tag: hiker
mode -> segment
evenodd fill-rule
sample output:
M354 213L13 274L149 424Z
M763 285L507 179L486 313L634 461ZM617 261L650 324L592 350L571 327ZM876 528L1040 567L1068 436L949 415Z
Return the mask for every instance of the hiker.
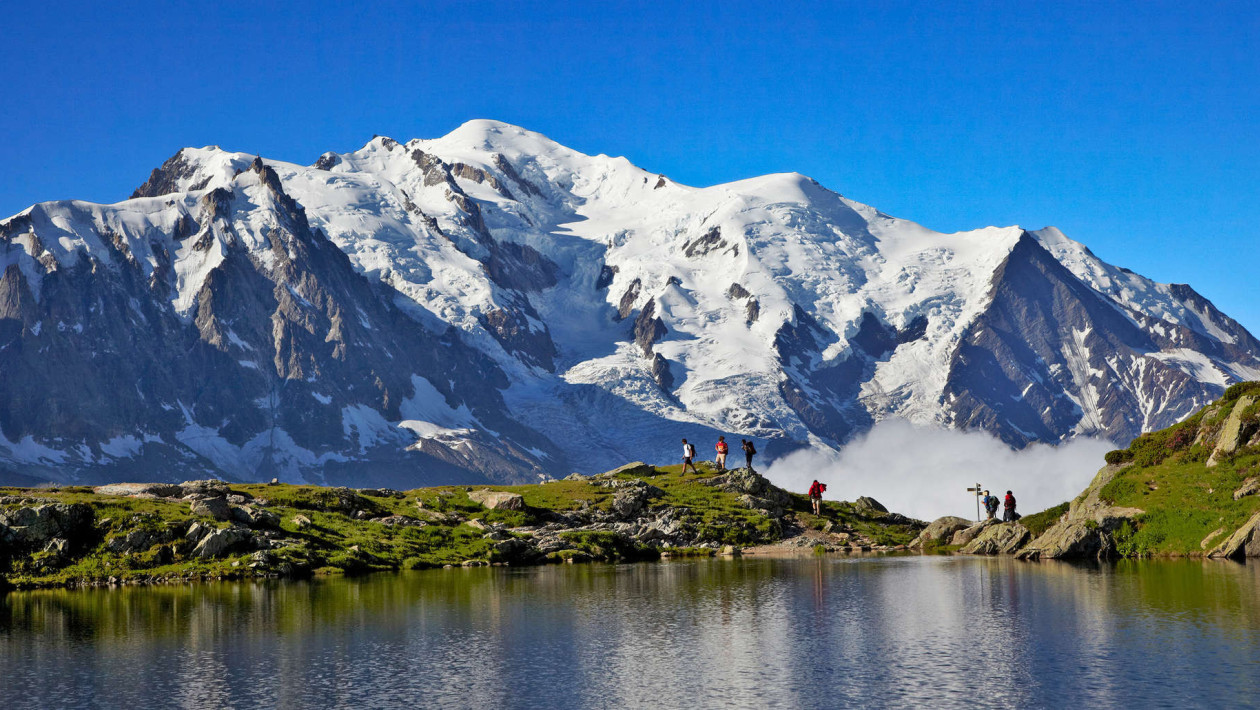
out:
M752 465L752 457L756 454L756 450L751 440L741 440L741 447L745 454L746 458L746 466L750 471L753 470Z
M826 485L821 483L817 480L814 480L808 492L808 496L811 502L814 515L821 515L821 502L823 493L826 491Z
M984 491L983 505L987 515L987 519L991 520L995 519L996 514L999 504L999 500L997 497L990 494L989 490Z
M698 470L693 462L695 455L695 449L694 445L690 444L686 438L682 439L683 449L683 475L685 475L689 466L693 473L698 474Z
M1007 490L1004 500L1004 507L1003 520L1006 522L1012 522L1017 521L1020 517L1016 511L1016 500L1011 491Z
M725 464L729 446L725 441L724 436L719 436L718 442L716 444L715 448L717 452L715 461L720 471L725 471Z

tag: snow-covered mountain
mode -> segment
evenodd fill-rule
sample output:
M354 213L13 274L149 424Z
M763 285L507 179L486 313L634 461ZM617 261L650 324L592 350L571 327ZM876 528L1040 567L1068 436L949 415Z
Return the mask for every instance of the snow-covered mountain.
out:
M1234 381L1260 378L1260 342L1187 286L1160 284L1103 262L1055 229L990 228L944 235L845 198L796 173L772 175L706 188L686 187L618 158L584 155L516 126L478 119L434 141L375 138L357 152L325 154L308 167L209 148L180 150L126 201L108 206L72 201L40 203L0 223L0 463L14 474L63 480L192 475L389 484L482 479L517 481L641 460L671 460L679 438L748 437L770 454L809 444L837 447L883 418L991 431L1015 447L1085 435L1124 440L1196 411Z

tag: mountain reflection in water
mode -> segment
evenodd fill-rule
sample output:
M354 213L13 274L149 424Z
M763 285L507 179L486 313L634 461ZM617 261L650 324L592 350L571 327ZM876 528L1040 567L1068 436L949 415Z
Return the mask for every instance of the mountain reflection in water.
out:
M0 706L18 707L384 707L611 707L1066 706L1239 706L1252 704L1260 687L1260 564L1194 561L1125 562L1101 567L991 559L938 557L706 560L653 564L454 569L299 583L226 583L171 587L12 593L0 599Z

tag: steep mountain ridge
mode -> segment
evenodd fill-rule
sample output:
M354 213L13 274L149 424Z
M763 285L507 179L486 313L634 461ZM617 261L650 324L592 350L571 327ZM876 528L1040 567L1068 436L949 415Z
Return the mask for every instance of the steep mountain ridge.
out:
M1187 286L1159 284L1105 263L1052 227L1031 233L1014 226L943 235L845 198L796 173L776 174L705 188L686 187L617 158L584 155L517 126L479 119L439 139L401 142L378 136L358 151L325 154L309 167L210 148L182 150L157 169L130 200L113 205L43 202L0 224L0 366L22 376L4 378L0 457L14 471L56 477L140 467L149 450L168 450L166 461L251 479L276 470L294 481L331 470L345 477L381 475L398 484L429 483L459 472L502 481L591 469L661 451L681 435L705 440L718 431L751 437L777 451L801 445L839 445L884 417L992 431L1014 446L1086 435L1122 440L1171 423L1214 398L1228 383L1260 376L1260 342ZM131 371L79 362L75 375L101 391L100 403L84 407L44 357L53 333L82 360L111 350L72 327L99 318L91 311L61 316L58 302L109 302L110 348L145 350ZM171 391L140 396L142 372L161 372ZM176 342L213 362L205 365L176 353ZM206 378L213 384L187 393L175 385Z

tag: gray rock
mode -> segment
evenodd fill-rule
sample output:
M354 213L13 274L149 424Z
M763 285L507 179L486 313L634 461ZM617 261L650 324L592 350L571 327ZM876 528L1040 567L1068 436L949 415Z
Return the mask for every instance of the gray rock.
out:
M562 480L571 481L584 481L589 480L589 477L583 474L575 472L568 475Z
M523 510L525 506L522 495L503 491L494 491L487 489L469 492L468 497L475 502L480 504L489 509Z
M374 519L374 522L389 526L420 527L427 525L427 523L408 516L398 515L392 515L386 517Z
M655 468L641 461L636 461L621 466L601 474L600 477L612 477L624 475L639 476L650 476L655 474Z
M1206 463L1209 468L1216 466L1222 458L1226 457L1245 443L1243 436L1244 432L1242 417L1243 412L1257 399L1251 395L1243 395L1238 399L1223 425L1217 440L1216 446Z
M297 514L293 519L293 524L300 530L306 529L312 526L312 521L305 515Z
M1017 554L1018 559L1106 559L1112 557L1115 552L1114 542L1108 533L1098 524L1092 521L1078 520L1063 520L1053 526Z
M152 543L150 532L143 530L133 530L112 538L106 544L106 549L112 552L121 554L142 552L150 547Z
M253 542L253 537L249 530L235 527L213 530L208 534L197 544L192 553L193 557L204 559L218 557L245 546Z
M188 528L184 536L186 540L194 545L198 543L207 535L212 531L216 529L214 526L199 522L194 522Z
M664 491L641 480L635 480L633 485L627 486L620 489L615 493L611 504L611 508L614 514L622 518L628 518L638 515L651 500L664 496Z
M4 539L11 544L26 547L42 547L54 538L63 538L73 541L80 540L93 531L94 513L90 506L80 503L71 504L52 503L0 512L0 529L4 529Z
M950 545L960 546L964 546L971 542L983 532L987 528L993 525L999 524L996 519L991 520L987 519L976 523L972 524L965 528L954 533L950 540Z
M888 513L887 508L871 497L865 496L860 496L854 503L854 507L860 511L869 512Z
M791 495L772 484L765 478L751 469L742 468L730 471L725 474L702 480L701 482L727 492L747 495L768 501L781 508L787 508L791 502Z
M185 496L192 494L206 494L212 496L225 497L230 493L229 488L229 484L225 481L214 479L200 480L186 481L180 484L180 488Z
M1233 493L1233 499L1238 500L1244 497L1255 494L1260 491L1260 476L1252 476L1244 481L1242 485Z
M231 509L226 499L222 497L217 497L191 501L190 506L191 514L206 517L212 517L217 520L227 520L232 517Z
M129 496L150 495L162 498L170 497L175 498L182 497L184 493L182 487L176 484L160 483L114 483L93 488L93 492L98 495Z
M1026 543L1030 536L1029 531L1023 526L1016 522L1000 523L986 526L977 537L960 550L963 554L994 555L999 554L1010 554L1015 552Z
M1260 557L1260 512L1257 512L1232 535L1209 553L1209 557L1235 559Z
M929 542L938 544L946 540L950 540L955 533L970 526L972 521L956 516L945 516L935 520L926 527L908 546L912 549L920 549Z
M365 496L400 499L405 497L404 492L389 488L361 488L355 490L359 494Z

